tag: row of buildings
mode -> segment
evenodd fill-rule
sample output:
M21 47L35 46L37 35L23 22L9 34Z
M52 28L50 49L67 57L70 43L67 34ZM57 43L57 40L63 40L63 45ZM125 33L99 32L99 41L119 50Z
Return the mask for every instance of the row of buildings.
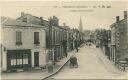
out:
M127 23L128 25L128 20L127 11L124 11L124 17L121 21L120 18L121 17L117 16L116 19L115 23L111 24L110 26L110 30L100 29L98 31L98 28L95 32L96 37L95 37L94 41L97 46L97 47L101 47L106 55L107 55L110 60L115 64L119 62L120 61L125 61L128 57L128 27Z
M124 11L124 17L121 21L119 16L116 17L116 22L114 23L110 26L111 28L111 55L110 60L111 60L115 63L120 60L126 60L124 59L128 58L128 27L127 23L128 25L128 20L127 11Z
M31 15L32 14L27 14L23 12L21 12L21 16L20 17L16 19L12 19L7 17L1 17L1 42L2 40L1 49L1 70L4 71L16 70L21 69L25 70L29 68L33 68L42 67L46 66L49 60L55 61L56 62L60 60L65 56L67 52L73 50L74 48L74 40L76 39L81 40L79 39L83 39L80 31L76 29L70 29L70 27L65 24L62 26L59 25L59 19L55 16L49 18L49 20L44 20L43 17L39 17Z

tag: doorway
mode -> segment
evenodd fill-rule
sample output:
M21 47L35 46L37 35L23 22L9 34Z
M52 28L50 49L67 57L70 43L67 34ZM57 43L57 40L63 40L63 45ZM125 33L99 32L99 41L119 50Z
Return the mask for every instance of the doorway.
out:
M35 67L39 67L39 52L34 52L34 65Z

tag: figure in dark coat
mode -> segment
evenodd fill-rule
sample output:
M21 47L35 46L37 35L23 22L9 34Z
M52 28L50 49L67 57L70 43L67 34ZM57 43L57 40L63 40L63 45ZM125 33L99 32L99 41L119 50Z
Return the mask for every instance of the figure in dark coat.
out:
M63 42L64 53L67 58L67 41L65 39Z
M74 41L75 45L75 49L77 50L78 53L78 41L76 40Z

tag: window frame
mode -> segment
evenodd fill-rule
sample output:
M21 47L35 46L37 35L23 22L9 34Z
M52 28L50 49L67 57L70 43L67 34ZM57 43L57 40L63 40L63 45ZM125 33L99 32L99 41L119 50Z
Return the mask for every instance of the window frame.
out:
M34 32L34 44L40 44L39 37L39 32Z
M20 31L16 31L16 45L22 45L22 32Z

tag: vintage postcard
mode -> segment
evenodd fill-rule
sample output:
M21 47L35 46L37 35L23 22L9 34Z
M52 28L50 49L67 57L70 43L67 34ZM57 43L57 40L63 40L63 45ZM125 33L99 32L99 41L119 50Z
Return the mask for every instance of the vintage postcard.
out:
M0 45L0 63L1 79L22 80L31 79L37 80L37 79L41 80L52 79L54 80L67 79L65 80L74 79L128 79L128 0L120 0L114 1L110 0L100 1L96 0L86 1L81 0L77 1L73 0L65 1L61 0L53 1L38 1L34 0L20 1L10 1L4 0L0 2Z

